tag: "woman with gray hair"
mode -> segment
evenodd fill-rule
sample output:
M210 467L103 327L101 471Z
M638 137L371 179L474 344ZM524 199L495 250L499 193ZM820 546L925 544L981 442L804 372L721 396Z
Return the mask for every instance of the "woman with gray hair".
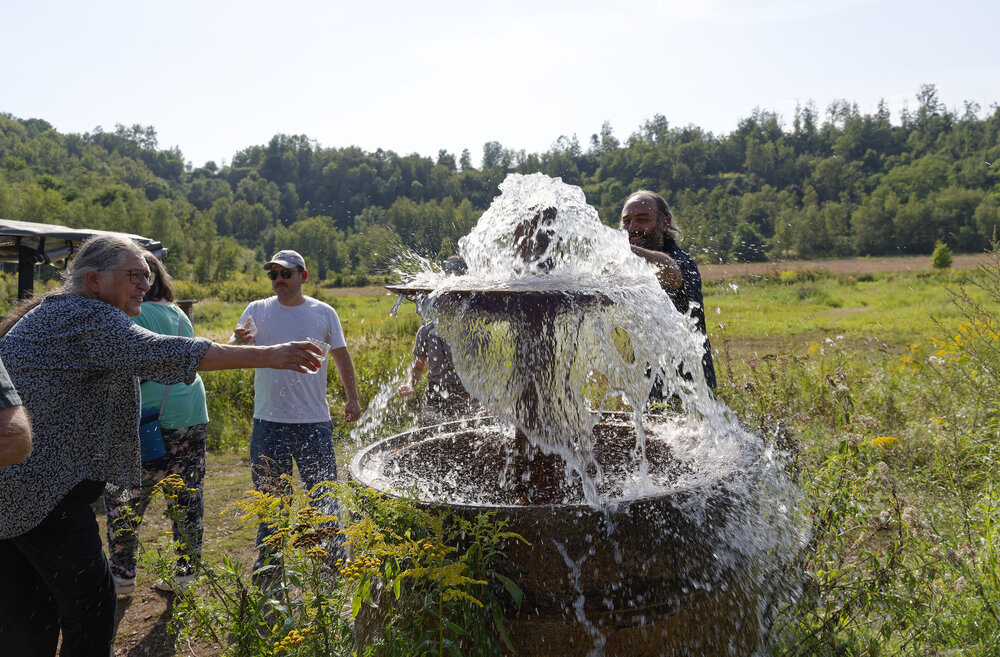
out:
M139 378L166 384L193 381L197 371L259 367L311 372L320 368L316 347L305 341L264 347L216 344L206 339L160 335L134 325L130 318L139 314L143 298L154 279L140 246L128 239L109 235L92 238L81 246L60 289L13 312L0 325L0 354L30 416L34 435L33 451L23 463L0 468L0 567L4 584L0 591L0 643L5 653L35 657L54 655L61 628L63 657L109 654L113 642L116 595L92 506L107 487L124 494L141 482L138 438Z
M204 383L197 374L191 384L179 383L166 386L154 381L142 381L140 387L142 409L155 408L158 414L164 449L163 457L143 461L141 486L134 488L129 499L106 492L104 501L107 515L106 529L109 563L117 594L126 597L134 592L136 582L138 537L144 512L151 500L154 487L168 475L179 475L185 483L175 498L167 501L168 509L176 508L182 517L172 513L173 539L178 546L178 556L173 577L159 580L155 585L159 590L182 590L194 580L193 568L201 556L203 531L204 489L208 413ZM154 279L144 297L139 314L133 320L137 325L159 334L194 337L194 328L186 314L174 303L175 295L172 279L164 264L148 251L143 255Z

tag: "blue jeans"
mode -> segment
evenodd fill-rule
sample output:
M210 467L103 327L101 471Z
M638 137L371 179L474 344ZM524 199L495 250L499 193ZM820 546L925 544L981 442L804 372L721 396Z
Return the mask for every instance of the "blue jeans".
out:
M280 477L292 474L293 458L298 467L304 489L310 491L320 482L337 480L337 471L331 422L297 424L272 422L254 418L250 447L253 483L256 490L274 495L286 495L290 493L287 483ZM255 569L267 564L271 556L265 542L273 532L266 522L258 526L256 543L259 553ZM311 499L323 515L339 515L338 506L335 500L324 496L324 489L320 487L311 493ZM334 552L339 552L339 543L335 546Z

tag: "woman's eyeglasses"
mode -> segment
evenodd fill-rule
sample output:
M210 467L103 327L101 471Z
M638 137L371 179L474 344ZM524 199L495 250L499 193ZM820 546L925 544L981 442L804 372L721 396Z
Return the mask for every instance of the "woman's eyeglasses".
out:
M272 270L268 271L267 275L272 281L277 280L280 274L282 279L290 279L292 275L298 273L296 270L283 269L285 270L278 271Z
M143 279L150 287L154 284L156 277L155 273L136 269L125 270L119 269L118 268L110 271L119 271L127 273L130 283L137 286Z

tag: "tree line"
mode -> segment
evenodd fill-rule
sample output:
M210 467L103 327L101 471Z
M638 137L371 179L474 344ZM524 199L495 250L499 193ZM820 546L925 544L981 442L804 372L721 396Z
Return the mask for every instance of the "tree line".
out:
M581 187L605 223L616 225L623 200L639 187L660 192L671 202L685 235L684 244L703 262L930 253L939 240L958 252L978 252L988 247L1000 228L1000 105L986 109L967 101L961 113L944 107L934 85L923 85L918 92L916 110L904 110L895 125L884 103L872 114L861 113L855 103L835 101L821 114L812 103L797 107L789 127L776 113L757 108L728 135L714 135L695 126L675 127L658 113L622 142L607 121L583 146L576 135L558 137L545 153L514 151L497 142L484 143L480 165L475 167L468 149L457 155L441 149L435 157L353 147L326 148L305 136L276 135L266 144L241 149L224 167L210 161L197 168L185 163L180 149L159 150L155 128L137 125L80 134L61 134L42 118L21 119L0 112L0 217L136 233L159 239L171 249L171 269L201 282L224 280L249 269L280 247L300 250L320 277L348 283L389 274L395 257L406 249L431 259L449 256L498 192L497 186L509 172L544 173Z

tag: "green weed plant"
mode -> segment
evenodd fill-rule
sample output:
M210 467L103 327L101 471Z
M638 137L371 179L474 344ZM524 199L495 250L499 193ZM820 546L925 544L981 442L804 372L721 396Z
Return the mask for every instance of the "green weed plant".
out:
M355 484L326 482L308 495L287 478L290 495L278 496L252 491L234 505L245 523L267 523L274 532L267 541L274 558L256 573L226 556L218 564L207 560L192 565L197 583L174 597L170 630L177 641L197 639L215 646L221 655L245 657L328 657L334 655L426 656L505 655L513 653L503 618L503 608L521 604L521 589L494 568L504 557L504 542L522 539L504 529L506 522L489 512L470 520L453 515L445 509L425 507L409 496L387 496ZM159 545L143 554L144 565L168 580L172 575L177 545ZM344 517L323 514L311 501L316 495L335 498ZM171 475L156 490L175 502L182 479ZM172 514L184 511L171 504Z
M1000 653L1000 545L997 467L1000 454L1000 367L1000 258L994 250L992 264L964 277L916 276L904 278L916 297L934 297L935 304L921 306L928 316L919 323L923 338L899 344L912 330L895 324L865 338L838 336L808 339L804 350L786 349L752 355L720 353L720 396L744 419L796 456L796 474L810 502L814 536L803 558L803 596L780 614L773 628L773 655L992 655ZM886 289L886 298L894 298L900 290Z

